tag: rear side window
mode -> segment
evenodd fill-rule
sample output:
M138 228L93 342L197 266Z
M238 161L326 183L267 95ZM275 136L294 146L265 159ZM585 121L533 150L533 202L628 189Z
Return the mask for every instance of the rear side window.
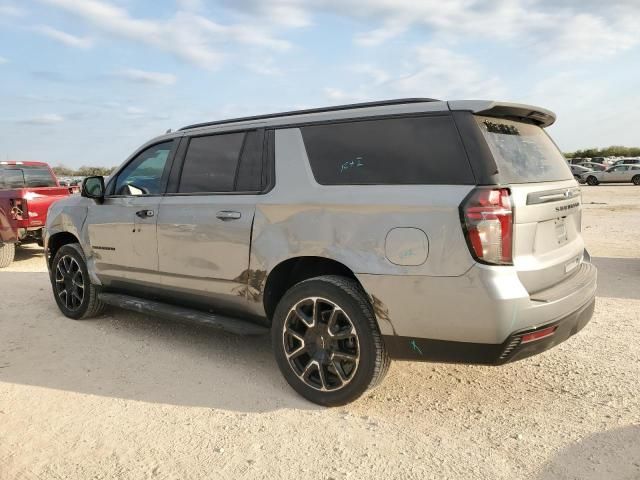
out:
M227 192L233 191L239 159L245 136L245 132L214 135L191 138L186 154L178 191L182 193Z
M313 173L318 183L326 185L387 184L474 184L475 180L451 116L421 117L370 120L301 127L302 133Z
M498 166L500 180L504 183L526 183L568 180L574 178L564 157L557 147L542 128L532 124L490 117L477 116L476 119Z
M186 193L229 192L233 191L246 192L256 192L262 190L264 184L263 179L263 154L264 130L253 131L205 136L192 138L189 143L180 182L179 193Z

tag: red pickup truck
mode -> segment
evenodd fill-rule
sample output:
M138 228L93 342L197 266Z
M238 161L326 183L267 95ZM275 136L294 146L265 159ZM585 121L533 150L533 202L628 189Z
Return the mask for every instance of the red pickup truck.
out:
M70 187L61 187L54 173L46 163L37 162L1 161L0 166L0 268L7 267L14 259L16 244L35 242L42 245L42 235L48 209L53 202L70 195Z

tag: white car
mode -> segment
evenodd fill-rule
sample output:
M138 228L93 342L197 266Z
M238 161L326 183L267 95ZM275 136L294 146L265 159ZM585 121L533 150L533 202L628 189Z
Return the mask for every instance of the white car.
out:
M592 171L581 174L580 180L590 185L597 185L600 183L622 183L631 182L636 185L640 185L640 165L628 165L624 164L611 167L604 171Z

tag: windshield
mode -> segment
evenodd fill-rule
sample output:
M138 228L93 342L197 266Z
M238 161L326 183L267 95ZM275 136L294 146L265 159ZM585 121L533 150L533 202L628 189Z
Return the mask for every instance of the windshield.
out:
M55 178L47 167L41 166L13 165L0 167L0 188L5 189L32 187L56 187L57 185Z
M532 124L490 117L477 116L476 118L496 162L502 183L526 183L568 180L573 178L571 171L563 155L542 128Z

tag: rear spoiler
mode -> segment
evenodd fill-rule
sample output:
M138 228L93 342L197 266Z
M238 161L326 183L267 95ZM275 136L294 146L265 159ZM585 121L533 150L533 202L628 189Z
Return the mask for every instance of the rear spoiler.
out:
M475 114L480 114L488 116L523 120L528 120L544 128L553 124L556 119L556 115L551 111L539 107L523 104L503 102L476 100L462 100L458 101L448 101L449 110L456 111L469 111Z

